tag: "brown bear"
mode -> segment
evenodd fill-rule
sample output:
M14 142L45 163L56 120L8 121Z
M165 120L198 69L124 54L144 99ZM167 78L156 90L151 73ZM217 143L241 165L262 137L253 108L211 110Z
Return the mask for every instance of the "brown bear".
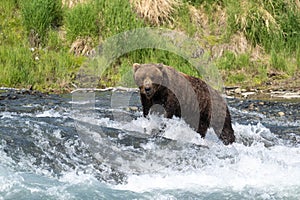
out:
M231 122L231 118L229 110L225 101L216 90L212 88L202 80L177 71L173 68L162 64L133 64L134 79L140 90L140 94L144 118L148 115L151 107L157 104L161 105L165 112L165 117L170 118L174 116L181 117L204 138L206 133L208 127L212 127L219 138L226 145L233 143L235 141L235 137Z

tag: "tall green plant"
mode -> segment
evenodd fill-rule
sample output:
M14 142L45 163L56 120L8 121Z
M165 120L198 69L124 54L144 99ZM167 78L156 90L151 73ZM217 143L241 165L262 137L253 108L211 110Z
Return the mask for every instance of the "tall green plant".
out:
M100 29L101 35L104 39L125 31L131 30L137 28L141 28L145 26L145 22L141 19L134 13L129 1L119 0L114 0L110 1L104 0L96 0L96 8L100 15Z
M20 1L21 7L21 11L24 25L29 35L31 40L35 40L36 45L38 44L45 45L47 35L48 31L51 27L57 27L61 24L62 20L62 7L61 0L26 0Z
M95 38L99 35L99 23L97 10L95 9L95 5L91 3L87 3L85 4L79 4L77 5L73 8L68 10L66 13L64 21L67 32L67 38L71 41L75 40L78 36L84 37L87 36Z
M7 48L1 45L0 50L0 67L1 71L0 76L0 83L5 85L6 86L12 86L14 87L20 85L25 85L32 84L34 81L32 76L31 75L33 71L34 73L35 68L35 64L30 51L29 48L23 47L19 47Z
M226 5L228 17L228 25L230 34L239 31L243 32L246 36L248 40L255 44L262 45L269 54L274 49L284 49L290 51L295 51L300 40L300 10L292 0L282 1L284 0L276 0L272 1L266 0L258 0L240 1L226 0Z

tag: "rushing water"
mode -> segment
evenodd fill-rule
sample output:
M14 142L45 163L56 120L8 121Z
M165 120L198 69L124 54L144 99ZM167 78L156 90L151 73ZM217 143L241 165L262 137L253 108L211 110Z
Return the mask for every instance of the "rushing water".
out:
M73 94L59 96L12 90L0 92L0 199L194 199L300 199L300 115L299 110L300 102L242 101L235 99L227 99L232 115L234 128L237 140L233 145L225 146L216 139L211 129L204 140L181 119L166 119L152 114L149 119L141 117L138 93L117 91L98 92L87 101L82 101ZM279 111L285 112L285 116L278 116ZM128 105L121 104L128 99Z

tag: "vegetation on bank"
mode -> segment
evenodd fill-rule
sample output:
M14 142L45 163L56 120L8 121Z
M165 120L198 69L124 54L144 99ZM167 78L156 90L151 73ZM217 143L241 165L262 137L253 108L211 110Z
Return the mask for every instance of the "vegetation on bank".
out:
M71 90L81 80L88 77L80 77L80 70L84 70L87 62L107 39L125 31L146 27L160 27L180 31L197 41L210 54L211 62L218 67L226 85L241 85L245 87L263 87L275 81L287 79L300 75L300 0L245 0L241 1L225 0L155 0L151 1L143 0L29 0L6 0L0 4L0 87L31 87L38 90L59 92ZM186 73L201 76L194 71L188 61L174 53L156 49L143 49L130 52L116 58L100 80L92 79L97 87L113 86L121 81L122 77L126 77L133 63L158 62L173 66Z

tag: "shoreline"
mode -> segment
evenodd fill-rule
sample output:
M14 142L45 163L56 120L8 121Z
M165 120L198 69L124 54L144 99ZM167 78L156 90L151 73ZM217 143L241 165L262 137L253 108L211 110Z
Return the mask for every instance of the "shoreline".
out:
M242 88L238 86L234 86L232 87L225 87L224 90L225 95L230 98L248 99L257 100L261 100L276 101L280 100L293 101L299 101L300 103L300 89L290 88L267 89L240 89Z
M243 100L247 99L248 100L253 100L276 101L291 101L300 102L300 88L281 88L273 89L275 88L261 89L258 88L254 89L252 88L248 89L244 89L239 86L225 86L222 92L225 97L230 98L237 98ZM95 88L68 88L68 90L44 91L33 90L32 88L27 89L27 88L0 87L0 95L4 91L18 91L19 93L26 94L54 94L56 95L71 94L77 91L97 92L114 91L129 91L133 92L138 91L138 88L128 88L119 86L119 87Z

